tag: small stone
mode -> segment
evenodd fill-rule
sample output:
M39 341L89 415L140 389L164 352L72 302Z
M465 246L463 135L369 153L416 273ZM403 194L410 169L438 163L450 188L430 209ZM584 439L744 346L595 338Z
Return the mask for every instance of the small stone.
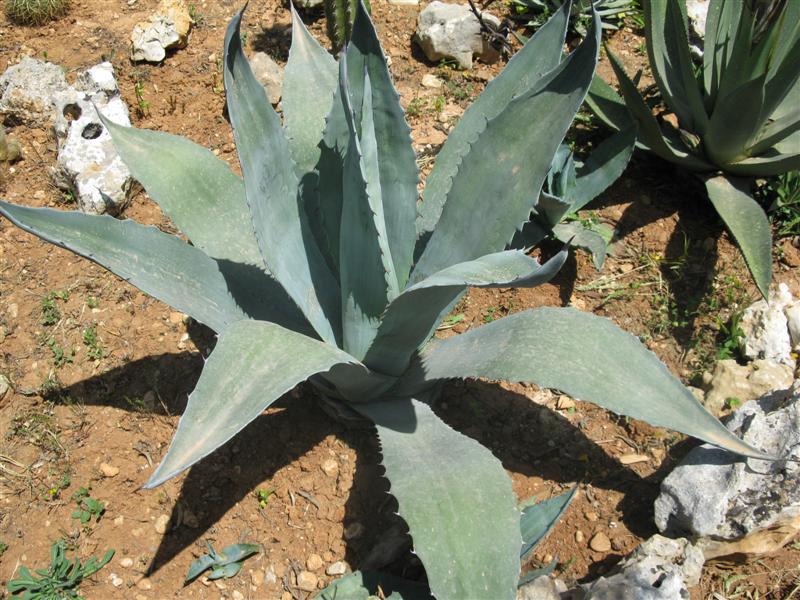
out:
M104 477L108 477L109 478L117 476L121 470L117 467L104 462L101 462L99 467L100 471Z
M126 557L121 560L120 561L120 565L124 568L128 568L132 567L134 563L133 559L129 557Z
M317 588L318 578L316 575L308 571L301 571L297 576L297 587L304 591L309 592L316 591Z
M147 578L143 578L136 582L136 587L141 590L146 591L151 589L152 585L151 581Z
M308 571L316 571L322 568L323 564L322 558L316 554L311 554L308 558L306 564Z
M441 79L432 74L428 73L422 77L422 86L426 88L434 89L438 89L442 87L443 83Z
M227 585L223 582L219 580L214 580L213 582L215 586L218 590L222 591L227 590Z
M116 575L117 574L112 573L109 578L110 578L111 582L114 587L118 587L122 586L124 582L123 579Z
M256 52L249 60L251 68L256 79L262 86L271 104L276 105L281 99L284 74L282 69L266 52Z
M258 570L250 572L250 577L252 585L256 587L260 587L264 583L265 575L262 570Z
M231 595L233 599L234 600L244 600L244 596L241 592L237 590L233 590Z
M4 375L0 375L0 400L4 399L11 389L11 385L9 379Z
M591 549L597 552L608 552L611 548L611 544L609 539L606 534L602 532L598 532L590 539L589 545Z
M169 515L161 514L156 520L154 525L156 532L163 535L167 531L170 519Z
M10 303L7 308L7 312L8 316L12 319L16 319L18 316L18 304L16 303Z
M344 532L344 538L347 540L356 539L360 537L364 532L365 528L360 522L354 522L346 528Z
M635 464L643 462L647 462L651 459L649 456L641 454L626 454L619 457L619 462L623 465L628 465Z
M577 543L581 543L585 540L584 535L582 531L579 530L575 532L575 540Z
M122 526L124 523L124 516L120 515L121 516L116 517L113 522L115 526Z
M592 511L587 511L584 515L587 520L591 522L595 522L598 520L598 516L596 512Z
M166 58L166 49L181 48L186 47L190 30L193 22L187 4L182 0L162 0L153 15L147 20L137 23L132 32L131 37L132 47L131 60L135 62L139 61L160 62Z
M341 561L337 561L329 565L326 570L326 574L330 576L337 576L344 575L347 570L347 566L345 562Z
M322 471L327 475L331 477L335 477L338 473L339 469L338 462L332 459L328 459L323 462L321 466Z
M175 311L176 312L170 312L169 315L169 321L174 324L178 324L182 322L183 320L183 314L179 312Z
M571 409L575 407L575 403L572 399L565 395L561 395L558 399L557 404L557 410L567 410Z

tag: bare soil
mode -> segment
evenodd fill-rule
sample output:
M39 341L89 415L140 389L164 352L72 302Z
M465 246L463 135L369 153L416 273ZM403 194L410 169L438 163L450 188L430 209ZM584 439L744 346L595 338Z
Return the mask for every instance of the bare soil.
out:
M113 561L80 588L87 599L230 598L305 599L309 594L296 588L296 575L314 553L320 557L319 588L331 581L324 568L342 559L354 570L375 557L376 544L393 541L403 530L384 481L373 431L329 419L310 389L300 385L228 444L185 474L152 491L140 488L163 455L214 339L212 334L90 262L35 239L4 220L0 222L0 372L12 381L14 389L0 401L0 538L9 548L0 555L0 582L9 581L21 565L46 567L51 542L64 537L84 559L115 549ZM721 323L757 297L742 260L696 182L665 163L638 153L624 177L583 213L615 227L618 236L603 272L596 272L585 254L576 252L554 282L535 289L472 291L454 312L461 320L439 335L453 335L507 314L540 305L573 306L608 317L640 338L684 381L696 379L715 359ZM588 581L609 571L620 558L655 532L651 508L661 480L695 442L533 386L471 381L449 384L435 409L446 421L489 447L503 461L520 498L548 498L578 484L581 492L557 528L535 552L531 567L558 558L557 574L568 581ZM224 118L220 60L224 28L240 4L229 0L196 2L196 25L187 48L170 54L161 66L133 65L128 59L130 29L154 10L156 0L78 0L66 18L38 28L19 27L0 19L0 71L28 54L63 65L71 81L78 71L111 59L135 126L182 134L214 150L238 170L230 127ZM374 17L409 119L424 175L451 125L503 65L479 65L468 73L428 63L411 41L419 7L397 7L373 0ZM16 127L8 132L22 144L24 160L2 168L2 197L16 203L71 209L69 198L51 185L49 171L56 161L55 139L50 130ZM693 599L712 598L715 591L730 597L788 598L794 589L800 552L791 548L748 565L710 565ZM275 0L251 0L244 30L248 51L265 50L285 63L290 39L289 9ZM241 541L263 544L263 552L246 562L241 575L218 584L202 580L183 587L188 565L204 551L208 540L218 548ZM789 241L775 251L775 277L800 295L798 248ZM85 527L73 517L73 493L81 486L106 505L105 514ZM140 192L122 216L176 232L155 204ZM623 29L610 42L632 70L645 63L638 33ZM424 576L418 560L404 549L391 568L415 579ZM591 124L575 134L579 147L587 148L603 134ZM607 534L613 547L607 552L593 552L587 543L597 531ZM446 82L440 91L420 86L425 73L435 73ZM313 11L303 16L323 41L322 15ZM54 321L43 317L43 300L58 310ZM627 466L620 460L634 453L647 459Z

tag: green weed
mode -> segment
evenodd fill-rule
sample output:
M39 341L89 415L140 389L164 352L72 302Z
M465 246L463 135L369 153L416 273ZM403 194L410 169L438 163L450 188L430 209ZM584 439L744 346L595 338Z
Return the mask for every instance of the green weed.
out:
M113 556L115 551L110 549L101 559L91 558L83 565L78 557L71 561L66 558L66 542L62 539L54 543L51 547L51 563L49 569L37 569L32 573L27 567L21 566L19 570L19 577L8 582L7 589L12 595L21 594L25 600L83 600L79 594L77 588L84 580L97 572L109 562Z
M87 349L87 356L93 360L101 360L106 354L100 345L97 336L96 325L92 325L83 329L82 336L83 342Z
M69 297L69 291L65 290L56 290L49 293L42 298L41 303L41 323L46 326L51 326L56 324L61 318L61 313L59 309L57 301L66 301Z
M77 507L70 516L74 519L79 519L82 525L87 526L93 519L96 524L105 512L105 505L100 501L90 496L89 492L89 488L81 487L72 496L72 500L76 503Z

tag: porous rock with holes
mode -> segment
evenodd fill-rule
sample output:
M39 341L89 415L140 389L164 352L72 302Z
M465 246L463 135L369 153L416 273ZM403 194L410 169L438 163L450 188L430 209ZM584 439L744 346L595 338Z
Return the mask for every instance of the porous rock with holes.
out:
M25 56L19 63L11 66L0 76L0 116L7 125L27 125L31 126L48 125L53 121L55 114L55 97L69 88L63 69L58 65Z
M129 201L132 192L133 182L129 171L116 151L110 135L98 116L98 109L107 120L126 126L131 126L128 108L120 95L111 62L103 62L81 73L73 86L55 96L56 117L54 127L58 143L58 154L57 165L53 170L53 179L57 186L72 193L81 210L91 214L119 213Z

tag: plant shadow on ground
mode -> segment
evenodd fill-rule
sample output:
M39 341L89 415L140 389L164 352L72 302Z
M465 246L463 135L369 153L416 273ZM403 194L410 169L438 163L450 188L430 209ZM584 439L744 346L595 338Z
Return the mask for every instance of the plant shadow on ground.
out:
M172 509L171 522L180 523L182 513L188 511L198 517L197 527L174 527L164 536L150 563L148 573L155 573L185 549L197 542L225 515L254 491L261 482L270 480L278 470L299 460L329 435L333 435L355 451L356 461L352 487L347 494L342 524L345 529L358 522L365 533L345 542L345 560L355 568L382 568L412 579L422 579L425 573L418 559L409 552L410 543L383 474L377 440L371 425L344 423L333 419L321 410L311 386L304 384L275 403L269 414L261 415L232 440L188 470ZM582 431L582 422L575 424L549 408L536 404L528 397L485 381L450 382L434 408L446 422L488 447L509 471L565 485L585 484L622 493L625 497L617 507L628 530L643 538L655 532L652 522L652 503L658 492L658 483L672 465L686 450L674 446L659 470L645 479L610 457ZM166 354L132 362L55 392L85 405L107 405L129 410L138 410L124 400L145 393L149 382L158 381L156 413L180 414L199 376L202 360L198 353ZM613 553L591 567L590 576L602 574L621 557ZM207 336L209 332L201 328L194 333ZM201 348L207 340L197 339Z
M615 224L615 239L626 243L627 248L642 258L652 260L660 274L657 288L662 290L656 318L660 320L663 330L656 333L669 334L685 349L692 344L696 321L703 303L711 292L719 258L717 241L724 232L724 225L708 200L705 188L699 179L653 156L636 152L625 175L586 208L597 210L623 203L629 203ZM655 255L643 247L637 249L634 234L641 229L658 222L667 222L674 214L677 221L674 230L664 236L664 250ZM647 197L638 191L644 189L650 193ZM750 276L744 271L741 276L746 281Z

